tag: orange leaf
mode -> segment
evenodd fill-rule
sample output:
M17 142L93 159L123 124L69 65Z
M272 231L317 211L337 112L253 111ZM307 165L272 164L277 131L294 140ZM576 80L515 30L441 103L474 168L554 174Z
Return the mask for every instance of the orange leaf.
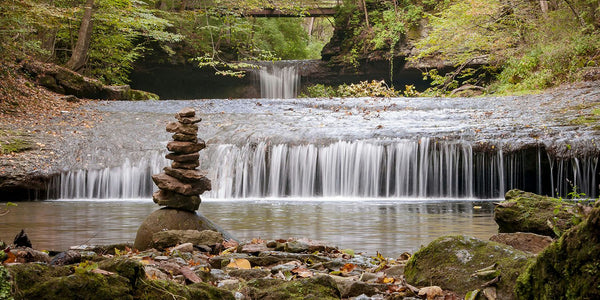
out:
M356 267L355 265L351 263L348 263L344 265L340 270L342 272L349 272L353 271Z
M12 252L8 251L7 254L7 259L3 262L6 263L12 263L16 262L16 257Z
M249 261L245 259L241 258L240 258L232 260L226 267L228 268L245 269L251 269L251 265Z

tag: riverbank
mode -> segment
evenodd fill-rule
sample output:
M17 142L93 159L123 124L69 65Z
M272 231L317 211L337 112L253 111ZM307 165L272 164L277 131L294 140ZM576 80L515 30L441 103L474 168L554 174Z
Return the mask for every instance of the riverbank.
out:
M303 238L297 239L264 240L257 238L239 243L233 240L224 240L221 234L213 231L177 230L160 231L153 235L150 249L133 249L130 243L99 246L76 246L64 252L44 252L31 249L31 241L21 232L15 239L14 244L0 252L3 265L0 269L0 295L22 299L62 299L66 298L123 299L163 299L165 295L185 299L423 299L535 299L541 292L552 298L569 294L591 299L600 295L597 266L600 252L597 232L600 220L600 202L588 206L512 190L496 208L503 211L496 219L501 225L509 216L512 228L500 227L502 232L488 241L466 236L442 236L414 253L403 253L391 258L380 254L368 255L349 249L341 249L326 243ZM557 239L532 233L553 225L553 221L564 226L551 234L561 235ZM530 215L543 216L538 227L531 227ZM562 205L555 221L550 220L557 203ZM577 223L561 223L563 219Z

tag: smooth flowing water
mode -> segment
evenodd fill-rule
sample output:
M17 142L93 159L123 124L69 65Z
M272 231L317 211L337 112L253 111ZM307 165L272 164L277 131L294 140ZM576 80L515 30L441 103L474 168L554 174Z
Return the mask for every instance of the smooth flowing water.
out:
M492 218L493 204L489 202L455 201L438 201L434 200L420 201L385 201L377 200L345 201L341 199L324 201L306 200L263 200L237 201L206 201L201 204L199 211L241 240L249 240L253 238L272 239L303 237L325 241L342 248L349 248L373 255L378 251L392 258L406 251L412 252L440 236L450 234L465 234L487 239L498 230ZM106 244L127 242L132 243L139 225L145 217L158 207L150 200L128 200L118 199L112 201L100 200L24 202L12 208L10 213L2 217L3 228L0 232L0 240L11 241L22 228L26 231L34 246L39 249L64 250L70 246L84 244Z

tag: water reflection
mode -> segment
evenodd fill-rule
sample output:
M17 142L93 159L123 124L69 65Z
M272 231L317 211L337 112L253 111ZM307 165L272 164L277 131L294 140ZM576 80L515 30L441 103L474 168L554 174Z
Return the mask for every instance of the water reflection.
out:
M486 239L498 231L493 219L493 204L489 202L455 201L360 201L292 201L258 200L254 201L205 201L200 208L201 212L241 240L249 240L256 237L267 239L302 237L326 241L343 248L349 248L373 254L378 250L387 256L395 256L405 251L413 252L421 246L442 235L453 234L464 234ZM104 201L97 200L85 201L64 201L24 202L12 208L10 213L0 219L0 240L11 241L21 228L25 229L36 248L62 250L72 245L83 244L105 244L123 242L133 242L138 226L147 215L158 208L150 199L132 201L126 200Z

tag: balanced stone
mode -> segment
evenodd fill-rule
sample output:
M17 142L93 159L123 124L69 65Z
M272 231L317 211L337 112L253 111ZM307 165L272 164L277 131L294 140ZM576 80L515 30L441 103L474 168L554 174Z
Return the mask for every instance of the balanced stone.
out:
M187 154L197 152L205 148L206 146L204 140L200 140L196 143L188 142L176 141L172 141L167 144L167 149L172 152L174 152L180 154Z
M187 162L179 162L175 161L171 164L172 168L181 169L185 169L192 170L196 169L199 165L199 161Z
M187 170L177 169L166 167L163 169L166 174L170 176L178 179L183 182L192 183L197 182L201 182L208 187L207 190L211 190L211 183L209 179L205 177L206 176L200 172L202 171L194 170Z
M199 153L195 152L195 153L184 154L168 153L165 157L165 158L178 162L186 162L195 161L197 162L199 158Z
M185 134L180 133L176 133L171 137L176 141L185 141L190 142L197 143L198 140L197 135Z
M193 124L198 123L202 121L202 119L198 117L184 117L177 115L176 116L176 117L180 123L187 124Z
M187 107L182 109L176 114L176 118L179 117L194 117L195 115L195 110L191 107Z
M206 185L201 182L191 183L183 183L177 179L168 175L164 173L159 173L161 174L152 175L152 179L159 189L173 192L188 196L197 195L202 193L207 190Z
M164 190L160 190L153 193L153 201L161 206L167 206L173 208L186 210L190 211L194 211L198 209L201 202L200 197L196 195L188 196Z
M178 133L192 135L197 135L198 130L198 126L195 124L183 124L179 122L172 122L168 124L167 123L166 130L167 132Z

